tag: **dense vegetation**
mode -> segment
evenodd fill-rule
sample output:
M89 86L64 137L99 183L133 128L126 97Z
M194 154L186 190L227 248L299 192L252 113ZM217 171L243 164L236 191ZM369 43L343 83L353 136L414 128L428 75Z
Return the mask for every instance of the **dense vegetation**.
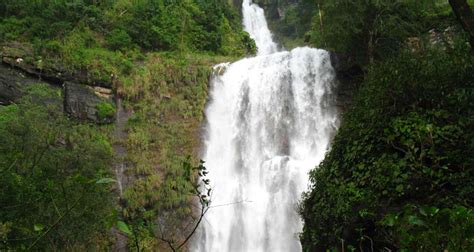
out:
M0 108L0 182L2 190L0 192L0 250L5 251L32 250L82 250L97 250L107 244L100 244L106 241L107 230L113 223L113 208L108 185L111 181L109 177L109 169L112 156L112 149L105 131L86 124L79 124L64 117L59 108L61 103L59 90L51 88L45 84L30 87L27 95L19 103Z
M322 6L326 14L321 25L318 17L313 25L312 43L347 55L364 70L362 79L352 105L343 115L342 124L324 161L310 173L312 187L304 195L300 210L305 223L301 239L305 251L345 250L368 251L470 251L474 249L474 188L471 181L474 175L473 145L474 113L474 56L464 33L445 3L409 1L325 1ZM431 28L440 35L441 39L433 39Z
M456 24L453 13L447 0L432 0L420 1L408 0L386 1L366 1L358 0L354 1L340 0L253 0L264 8L271 29L282 44L288 48L305 45L328 49L349 56L352 60L365 64L369 58L381 58L396 54L407 38L425 34L431 29L436 28L440 30ZM472 6L474 1L467 0Z
M244 54L252 44L247 34L242 31L238 16L234 9L230 7L227 1L221 0L202 1L198 0L172 1L168 0L147 0L131 1L127 0L113 1L109 0L89 1L85 0L73 1L62 0L58 1L43 0L39 1L15 0L8 0L0 2L0 15L2 19L0 29L0 38L5 41L23 39L43 44L42 40L60 40L71 34L86 30L90 30L94 36L100 37L102 44L112 50L126 50L138 47L147 50L171 51L176 50L204 51L228 54ZM85 39L92 39L86 35Z
M0 41L3 53L13 59L13 64L23 69L32 69L58 76L62 75L86 77L72 79L83 84L110 88L124 100L125 109L134 112L125 127L125 138L112 134L114 126L100 126L76 122L63 115L60 104L50 109L42 109L43 103L19 102L0 108L1 151L0 162L2 189L0 215L0 249L19 250L27 249L34 244L35 248L53 250L103 250L124 242L133 250L163 250L179 247L192 230L199 215L191 203L206 206L205 189L195 188L197 177L205 168L197 158L199 145L199 126L203 117L202 111L207 97L207 87L213 64L255 53L255 43L241 27L241 18L227 0L187 0L181 1L159 0L130 0L26 1L9 0L0 2ZM119 200L114 180L110 179L113 152L110 146L125 146L125 156L113 159L126 165L124 191ZM97 117L109 117L117 111L111 104L97 104ZM117 238L111 230L118 230L127 237L122 241L113 241ZM39 154L50 144L43 157ZM40 94L32 93L30 97L38 98ZM54 94L61 95L61 90L57 89Z
M467 49L463 48L449 53L435 51L420 55L403 54L370 69L368 75L351 109L345 113L341 127L334 141L332 149L322 164L311 173L313 188L305 197L302 213L305 219L305 231L301 239L308 249L338 247L342 241L357 247L360 241L367 247L370 239L378 249L383 247L413 250L420 249L434 251L446 249L451 251L472 250L474 245L474 234L473 187L471 182L473 174L473 137L474 117L472 109L473 104L474 58Z
M321 16L314 17L311 30L307 38L311 44L329 49L350 57L353 62L364 64L375 59L382 59L396 55L405 46L407 38L425 36L429 30L434 29L440 33L449 27L457 25L454 15L447 1L432 0L424 1L401 0L393 1L348 1L341 0L337 1L320 1Z
M213 55L242 56L256 52L255 44L248 34L242 30L240 18L235 9L224 0L201 1L197 0L176 1L162 0L147 0L133 1L129 0L113 1L104 0L100 1L68 1L64 0L56 1L43 0L39 1L26 1L8 0L0 2L0 40L7 48L18 47L18 42L22 43L21 49L28 48L29 53L23 59L37 68L46 70L51 69L63 70L72 75L86 74L90 85L101 85L120 82L121 77L130 75L135 63L143 60L144 53L152 51L168 51L178 53L204 53Z

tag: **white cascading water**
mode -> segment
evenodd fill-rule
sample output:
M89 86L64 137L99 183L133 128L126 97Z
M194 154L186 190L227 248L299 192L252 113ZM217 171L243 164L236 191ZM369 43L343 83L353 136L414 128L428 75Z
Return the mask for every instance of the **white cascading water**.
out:
M274 53L278 51L278 47L276 43L272 40L272 35L268 27L265 17L263 9L257 5L251 3L251 0L244 0L242 7L244 28L250 35L252 39L254 39L258 49L258 55L266 55Z
M244 27L256 42L259 52L257 57L244 59L232 64L221 64L217 66L211 84L210 101L205 112L208 122L205 154L203 158L206 162L213 190L211 207L191 247L193 251L219 252L228 251L234 252L247 251L251 252L268 251L301 251L298 234L302 229L302 224L297 212L297 204L308 183L308 172L322 160L329 146L330 140L338 125L337 111L333 103L334 70L331 66L328 52L307 47L279 52L266 23L263 10L249 0L243 0Z

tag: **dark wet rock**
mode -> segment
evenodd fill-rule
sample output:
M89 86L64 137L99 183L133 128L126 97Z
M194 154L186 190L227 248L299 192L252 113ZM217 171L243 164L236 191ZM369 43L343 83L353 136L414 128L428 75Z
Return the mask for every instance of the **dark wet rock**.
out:
M334 52L330 52L331 63L333 67L336 72L338 81L337 96L337 106L343 111L347 109L352 102L352 99L358 87L360 82L362 82L364 75L363 69L357 64L349 58L343 55L338 54Z
M20 98L22 94L21 85L21 78L12 74L11 71L4 67L0 67L0 105L6 105L10 104Z
M115 106L111 96L108 97L102 93L96 91L92 88L87 86L71 82L66 82L64 85L64 107L66 112L73 117L83 121L88 121L100 124L104 124L113 123L115 120Z
M0 64L0 105L7 105L17 101L17 100L23 96L25 88L30 85L39 83L39 81L33 78L29 78L23 74L8 67Z
M339 76L346 76L351 77L357 75L359 75L363 73L362 68L357 64L350 58L344 55L336 53L331 51L330 53L330 57L331 63L333 67Z

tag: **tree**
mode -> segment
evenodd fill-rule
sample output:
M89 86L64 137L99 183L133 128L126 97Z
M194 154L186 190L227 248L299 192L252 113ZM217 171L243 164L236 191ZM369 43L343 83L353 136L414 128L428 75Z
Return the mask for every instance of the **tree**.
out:
M410 35L417 34L420 30L419 23L415 21L420 11L410 1L394 0L385 0L375 1L357 0L353 1L343 0L324 0L318 2L319 13L314 15L312 27L309 37L310 43L318 47L329 49L347 56L354 61L358 63L363 64L388 55L393 54L401 48L406 38Z
M474 51L474 16L470 7L466 0L449 0L449 2L458 20L461 24L464 29L468 34L470 38L470 42L472 50Z

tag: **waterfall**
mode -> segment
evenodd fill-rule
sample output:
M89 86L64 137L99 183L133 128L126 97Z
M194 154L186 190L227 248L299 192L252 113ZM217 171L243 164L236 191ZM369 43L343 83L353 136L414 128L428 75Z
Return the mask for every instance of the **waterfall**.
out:
M252 4L250 0L244 0L242 8L244 29L249 33L251 37L256 43L258 50L258 55L265 55L277 52L277 44L273 40L272 35L268 27L265 17L263 9L256 4Z
M232 64L221 64L215 67L215 73L211 81L210 100L206 109L207 125L204 159L209 172L208 177L211 181L213 190L211 207L207 214L191 247L192 251L252 251L301 251L298 234L302 229L302 224L297 212L297 203L308 184L308 172L322 160L338 124L337 112L333 103L334 71L331 66L328 52L307 47L297 48L291 51L279 51L267 26L263 10L249 0L244 0L243 5L244 26L246 30L257 43L259 53L257 57L243 59Z

